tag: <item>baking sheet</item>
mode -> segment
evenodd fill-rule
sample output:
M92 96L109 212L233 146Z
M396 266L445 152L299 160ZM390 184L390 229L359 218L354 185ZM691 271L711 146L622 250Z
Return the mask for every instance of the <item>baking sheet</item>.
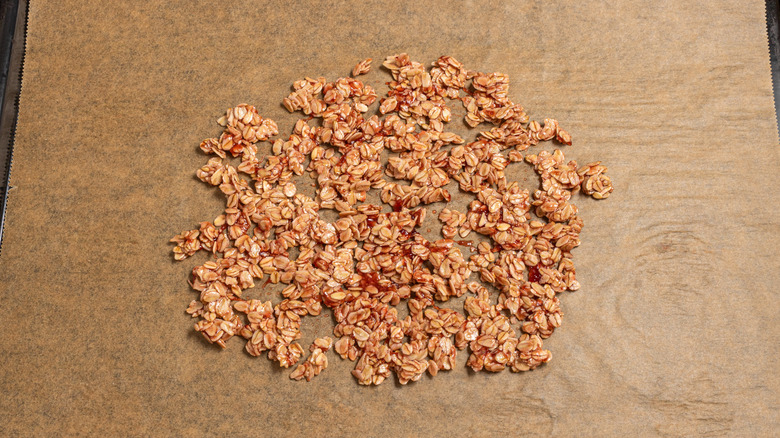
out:
M4 436L57 434L355 436L511 435L602 436L769 436L779 429L778 299L780 225L774 210L780 200L774 181L779 157L763 2L663 2L427 2L105 2L71 1L31 2L11 193L0 267L0 295L4 300L6 335L0 338L0 430ZM331 367L309 384L292 382L272 362L244 354L237 339L225 352L204 343L183 311L194 295L185 280L195 261L173 263L167 239L219 214L222 201L193 175L208 158L196 151L200 140L220 132L214 121L224 109L242 102L252 103L288 133L295 119L279 104L293 81L303 76L343 77L360 58L380 59L403 50L426 64L447 53L477 70L506 72L512 80L509 94L536 118L556 117L576 140L566 156L583 164L600 158L609 168L616 190L608 201L578 200L586 225L574 257L582 290L562 297L564 324L545 344L554 353L552 362L528 374L474 374L462 368L403 387L392 382L373 388L359 387L349 374L352 364L331 356ZM390 77L376 70L365 79L378 87ZM330 324L320 319L303 330L323 334Z

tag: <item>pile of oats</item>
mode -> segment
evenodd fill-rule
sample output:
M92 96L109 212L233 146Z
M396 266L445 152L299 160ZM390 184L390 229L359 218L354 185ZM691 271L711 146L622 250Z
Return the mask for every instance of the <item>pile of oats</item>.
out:
M306 115L296 123L290 137L273 141L272 155L259 160L257 144L279 134L276 123L259 115L254 106L243 104L229 110L218 122L224 129L220 137L203 140L200 150L214 156L197 173L198 178L225 193L225 213L173 238L175 260L182 260L203 249L214 258L193 269L191 286L201 294L186 311L199 321L194 326L208 341L223 347L232 337L244 337L249 355L265 355L283 367L294 367L289 378L311 380L328 366L328 350L356 363L352 373L361 385L380 384L393 373L402 384L454 368L457 352L468 347L467 365L476 371L531 370L552 359L542 343L563 321L558 293L579 289L571 250L578 246L583 222L571 197L579 191L596 199L608 198L614 187L599 161L580 168L575 161L566 161L561 151L523 155L524 151L546 140L570 146L572 138L555 120L531 121L522 107L508 98L509 79L505 74L472 72L450 56L440 57L429 70L402 54L388 57L383 64L393 76L389 91L379 102L379 114L366 114L378 97L373 88L353 78L370 72L371 58L356 64L351 77L329 82L324 78L297 80L283 106ZM453 181L473 199L465 212L448 205L438 213L442 238L431 242L418 232L429 213L424 205L452 200L446 185ZM335 342L329 336L314 340L307 358L300 343L302 318L321 314L326 307L333 314ZM470 143L444 128L453 116L448 104L459 99L466 110L465 122L474 128L482 122L494 125ZM541 178L541 187L533 193L506 179L506 167L525 160ZM285 285L278 303L245 298L245 292L261 282ZM292 179L309 174L316 180L317 194L314 200L300 192ZM462 311L445 307L447 302L466 295ZM375 189L386 206L367 203L368 192ZM334 210L339 219L330 223L320 215L326 209Z

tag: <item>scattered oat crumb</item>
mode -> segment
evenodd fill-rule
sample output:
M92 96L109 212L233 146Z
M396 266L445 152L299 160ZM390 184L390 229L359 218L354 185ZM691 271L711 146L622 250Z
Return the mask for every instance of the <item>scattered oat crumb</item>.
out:
M368 58L360 62L353 68L352 72L352 76L355 77L366 74L370 71L372 59Z

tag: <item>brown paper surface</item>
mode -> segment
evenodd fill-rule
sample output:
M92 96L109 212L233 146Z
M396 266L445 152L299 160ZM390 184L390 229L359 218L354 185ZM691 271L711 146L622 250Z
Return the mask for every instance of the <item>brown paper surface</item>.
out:
M97 1L32 1L6 234L0 258L0 292L4 305L5 334L0 339L0 434L5 436L56 435L443 436L770 436L780 429L778 283L780 276L777 171L780 157L773 106L763 1L673 1L650 4L630 1L430 2L103 2ZM378 387L359 387L349 373L353 364L330 355L331 367L309 384L293 382L269 360L247 356L238 338L223 352L201 340L184 309L196 295L185 282L198 258L175 264L167 239L219 214L224 204L213 190L196 180L193 172L208 160L196 145L221 131L214 121L228 107L247 101L278 123L285 136L296 118L279 105L294 80L307 76L342 77L362 58L380 59L402 51L427 64L448 53L475 70L505 72L512 78L510 95L536 119L557 117L576 142L563 151L581 164L601 159L609 168L616 192L606 201L577 198L586 226L574 258L582 290L562 296L563 326L544 344L554 353L551 363L528 373L472 373L464 367L402 387L391 380ZM328 320L304 324L305 341L328 333ZM366 79L383 93L390 76L375 69Z

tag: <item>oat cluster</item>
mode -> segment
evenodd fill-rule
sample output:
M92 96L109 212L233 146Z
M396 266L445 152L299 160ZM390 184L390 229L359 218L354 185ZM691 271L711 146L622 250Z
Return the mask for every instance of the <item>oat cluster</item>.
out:
M311 380L328 366L327 353L332 347L341 358L356 362L352 373L361 385L380 384L394 372L401 384L454 368L457 352L469 348L467 365L476 371L530 371L552 358L542 343L561 323L560 293L579 289L571 250L578 246L583 222L571 197L578 192L603 200L613 191L606 167L597 162L581 167L558 151L523 155L527 149L547 140L570 146L572 138L555 120L531 121L522 106L508 99L509 78L505 74L473 72L451 57L442 56L428 69L403 54L388 57L383 64L392 74L389 90L379 103L379 114L368 114L369 108L378 98L376 90L354 78L298 80L283 104L290 111L304 113L287 139L273 140L272 154L259 160L257 144L279 134L276 123L259 115L254 106L243 104L231 109L217 122L225 128L219 138L207 138L199 147L213 156L196 174L203 182L216 187L226 196L225 213L173 238L175 260L182 260L203 249L214 257L192 270L191 286L201 294L186 311L199 321L194 326L208 341L223 347L232 337L244 337L249 355L265 355L283 367L294 367L289 378ZM300 343L302 318L320 315L325 306L333 313L335 341L327 337L315 339L307 357ZM445 128L453 117L449 105L456 99L464 105L467 125L492 124L470 143ZM533 193L506 179L506 167L524 160L540 175L541 186ZM435 217L423 206L451 200L450 183L474 197L465 212L448 205ZM245 298L246 290L269 283L284 283L281 303ZM293 179L310 174L316 181L316 198L300 193ZM429 242L418 231L425 221L440 221L441 239ZM370 58L354 67L353 77L370 72ZM369 191L376 189L384 205L367 203ZM331 223L320 215L327 209L335 210L339 218ZM466 295L462 311L445 303Z

